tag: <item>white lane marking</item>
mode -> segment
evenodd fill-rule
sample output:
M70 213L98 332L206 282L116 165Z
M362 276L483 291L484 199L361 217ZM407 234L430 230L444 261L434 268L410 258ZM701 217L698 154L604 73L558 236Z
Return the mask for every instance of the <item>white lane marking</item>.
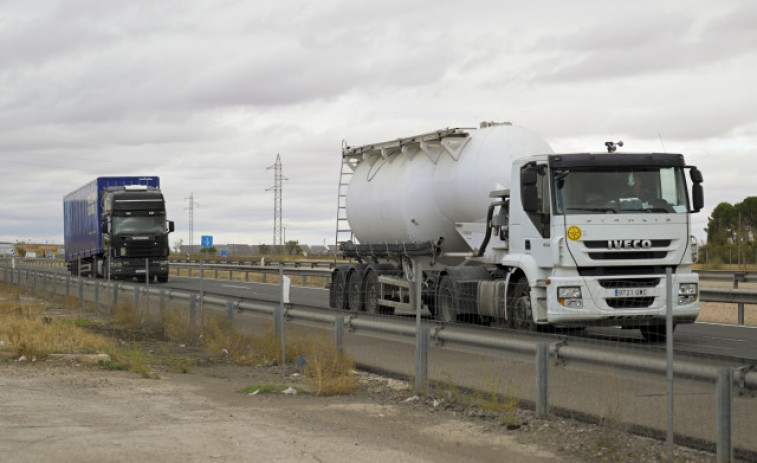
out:
M250 289L250 287L248 286L234 285L222 284L221 287L240 289Z
M757 329L757 326L747 325L741 325L725 323L707 322L702 321L698 321L694 324L701 325L708 325L728 327L732 327L740 329Z

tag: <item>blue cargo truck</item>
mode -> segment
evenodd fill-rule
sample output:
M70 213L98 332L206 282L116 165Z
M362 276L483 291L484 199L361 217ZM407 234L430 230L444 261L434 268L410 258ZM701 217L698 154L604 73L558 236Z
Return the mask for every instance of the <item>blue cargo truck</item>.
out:
M101 277L109 276L118 279L136 278L142 282L147 276L160 282L168 281L168 257L170 252L168 234L174 231L174 222L166 220L165 203L158 176L130 177L99 177L64 197L64 231L65 259L67 267L74 275Z

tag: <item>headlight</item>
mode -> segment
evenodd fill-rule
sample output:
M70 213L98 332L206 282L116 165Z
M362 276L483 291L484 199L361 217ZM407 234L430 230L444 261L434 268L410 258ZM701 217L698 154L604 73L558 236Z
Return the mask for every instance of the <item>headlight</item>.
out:
M581 288L577 286L573 287L557 287L557 294L558 302L562 305L568 308L583 308L582 299Z
M680 283L678 289L678 304L689 304L696 301L698 297L698 283Z

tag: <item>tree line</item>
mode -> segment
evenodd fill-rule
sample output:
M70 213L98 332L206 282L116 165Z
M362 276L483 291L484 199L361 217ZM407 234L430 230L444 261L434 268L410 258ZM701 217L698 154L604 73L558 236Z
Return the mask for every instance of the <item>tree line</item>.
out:
M752 264L757 263L757 245L755 238L757 234L757 196L751 196L738 203L732 204L723 201L715 207L709 219L705 230L707 234L707 255L710 262L720 261L725 264Z

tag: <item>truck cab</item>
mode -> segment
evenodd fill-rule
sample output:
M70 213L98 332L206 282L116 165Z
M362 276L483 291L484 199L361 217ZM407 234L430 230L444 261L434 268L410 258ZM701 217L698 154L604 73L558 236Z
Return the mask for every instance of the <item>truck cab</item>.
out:
M170 251L167 234L174 231L173 221L166 221L165 203L162 192L157 188L145 185L108 186L102 193L102 221L101 226L104 255L110 256L110 275L116 278L130 276L144 277L146 272L145 261L149 259L149 273L162 283L168 280L168 258Z
M514 162L512 177L513 191L510 199L508 244L506 252L491 250L488 258L507 268L518 268L529 281L534 323L583 326L604 325L640 328L645 337L660 337L663 332L666 308L665 285L666 268L672 269L674 294L673 309L675 323L693 322L698 314L698 278L691 268L696 258L696 242L691 235L690 213L699 211L703 207L702 175L694 166L686 166L682 155L663 153L602 153L598 154L580 153L523 158ZM686 170L692 183L692 197L687 194Z

